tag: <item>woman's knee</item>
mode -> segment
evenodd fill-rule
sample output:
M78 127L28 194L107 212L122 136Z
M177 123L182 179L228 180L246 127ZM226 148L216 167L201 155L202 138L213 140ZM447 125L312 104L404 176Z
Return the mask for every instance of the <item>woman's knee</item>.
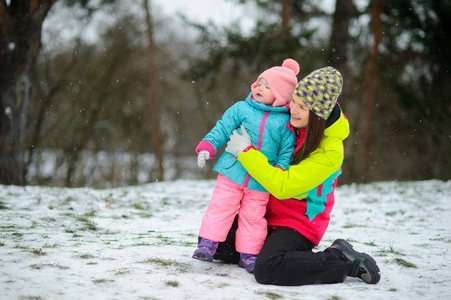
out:
M254 276L257 282L261 284L270 284L271 282L271 278L272 274L275 274L275 267L277 264L276 260L278 260L274 257L264 257L258 256L258 257L255 264L254 271Z
M254 269L254 276L257 282L261 284L266 284L268 281L268 273L265 269L263 264L259 264L256 262Z

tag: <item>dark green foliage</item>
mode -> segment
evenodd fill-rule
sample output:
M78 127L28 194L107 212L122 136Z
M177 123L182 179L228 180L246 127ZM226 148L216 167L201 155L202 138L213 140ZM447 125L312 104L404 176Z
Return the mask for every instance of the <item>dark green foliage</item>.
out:
M418 142L417 146L423 154L427 167L421 170L422 178L432 178L449 179L451 170L451 164L446 158L446 153L451 146L449 136L451 132L451 108L449 100L451 81L450 69L451 65L451 21L451 1L444 1L401 0L386 2L384 9L384 35L383 44L386 49L380 61L383 79L389 83L396 94L401 108L407 115L406 125L412 129Z
M247 96L250 86L265 69L281 64L288 56L298 61L301 67L298 80L317 68L329 65L337 67L343 74L345 85L339 100L351 123L351 134L345 143L345 161L340 183L361 181L361 132L363 77L372 42L371 21L368 8L350 9L345 16L350 19L349 30L341 30L341 37L346 37L347 44L337 50L337 41L331 46L333 20L343 20L343 12L327 13L319 6L319 1L307 0L293 1L291 20L288 30L283 32L281 26L281 0L261 1L247 0L257 4L259 18L253 27L244 32L237 24L221 27L212 23L201 24L185 19L184 25L198 34L194 40L184 32L173 32L155 15L156 67L164 143L164 151L179 161L167 168L178 168L172 180L186 175L212 178L216 175L210 170L189 169L195 162L193 148L231 105ZM31 147L38 158L42 150L51 148L58 150L54 175L38 180L31 179L28 183L103 186L135 184L143 166L138 155L152 152L151 140L152 132L147 96L149 84L148 71L149 59L143 22L137 15L113 9L104 9L116 15L115 23L99 30L100 36L96 45L80 41L79 49L68 44L53 53L42 52L36 70L29 128L34 129L42 104L51 92L52 85L60 86L44 110L39 139ZM374 111L371 180L449 179L451 167L447 152L451 145L450 69L451 63L450 28L451 1L399 0L383 2L383 33L378 60L379 71ZM79 4L93 10L111 1L94 2L90 1L67 1L76 9ZM94 156L101 151L107 153L110 164L102 169ZM131 154L126 165L115 165L114 155ZM83 166L83 151L88 152L95 163ZM71 61L76 62L64 80L58 81ZM58 180L57 175L68 165L64 178ZM335 57L347 57L345 64L339 65L342 61ZM0 202L0 209L8 209L5 204ZM97 173L98 181L90 180Z

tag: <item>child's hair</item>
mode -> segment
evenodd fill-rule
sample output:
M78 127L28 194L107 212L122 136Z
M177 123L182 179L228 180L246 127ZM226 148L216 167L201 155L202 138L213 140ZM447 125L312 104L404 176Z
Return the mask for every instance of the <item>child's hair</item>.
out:
M299 65L294 59L289 58L283 61L282 66L278 66L270 68L263 72L251 86L252 89L257 86L261 78L264 78L268 83L275 100L271 106L283 106L287 104L292 94L297 83L297 79L296 75L298 74L300 69Z

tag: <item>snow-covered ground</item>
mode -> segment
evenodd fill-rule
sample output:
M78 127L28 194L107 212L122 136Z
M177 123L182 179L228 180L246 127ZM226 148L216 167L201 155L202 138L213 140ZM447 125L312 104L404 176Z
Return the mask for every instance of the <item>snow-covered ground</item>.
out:
M216 181L179 180L132 187L102 190L86 188L74 189L35 187L0 186L0 299L310 299L451 299L451 261L450 257L451 235L450 223L451 181L385 182L363 185L338 186L332 221L324 238L317 250L322 250L337 238L348 239L356 249L372 254L380 266L382 277L378 285L369 285L355 278L348 278L343 284L284 287L258 284L252 275L237 266L216 262L210 263L195 261L191 256L197 241L197 233L203 214Z

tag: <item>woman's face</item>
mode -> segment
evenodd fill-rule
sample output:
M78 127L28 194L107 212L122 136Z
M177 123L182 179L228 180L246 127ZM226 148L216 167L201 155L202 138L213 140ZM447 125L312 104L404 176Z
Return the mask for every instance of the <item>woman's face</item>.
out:
M290 102L290 112L291 116L290 121L292 126L296 128L300 128L305 127L308 125L309 115L310 111L308 107L304 105L304 104L297 95L293 93Z

